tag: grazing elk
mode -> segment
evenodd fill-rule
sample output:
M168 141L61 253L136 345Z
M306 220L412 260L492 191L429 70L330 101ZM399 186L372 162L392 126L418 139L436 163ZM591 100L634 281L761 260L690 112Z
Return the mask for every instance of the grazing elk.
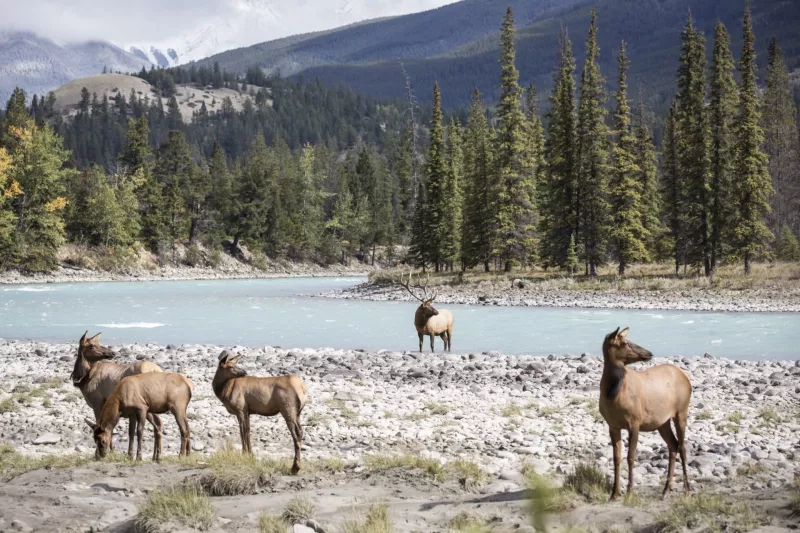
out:
M228 412L236 416L239 426L243 453L252 453L249 416L253 414L264 416L273 416L280 413L285 420L293 440L295 452L292 473L297 473L301 466L301 447L303 434L300 422L300 415L308 399L307 387L301 378L296 376L258 377L248 377L246 371L236 365L242 355L232 357L226 350L220 354L218 367L212 382L212 387L216 396L220 399Z
M641 361L646 362L652 360L652 353L628 340L629 328L618 329L605 337L603 347L604 367L600 385L599 410L609 426L614 459L614 482L611 499L620 498L620 471L622 456L621 430L628 431L629 439L627 460L628 468L628 493L632 492L634 484L634 461L640 431L651 432L657 430L669 448L668 476L663 493L664 498L672 489L676 455L680 453L683 471L684 490L688 494L690 490L687 472L685 436L692 386L686 374L676 366L669 364L658 365L643 371L627 370L626 365ZM670 421L674 421L676 433L671 430Z
M180 455L188 455L190 451L190 431L186 411L192 396L194 385L189 379L182 375L174 373L156 372L129 376L122 379L106 402L96 423L86 418L86 422L92 430L96 446L96 458L103 458L110 449L113 430L121 417L135 418L137 422L137 461L142 459L142 442L144 422L148 414L162 414L170 411L175 418L181 435ZM158 432L155 443L154 460L159 461L161 454L161 438Z
M154 372L162 372L161 368L153 362L139 361L132 364L121 364L104 361L116 357L115 352L99 344L100 333L87 339L88 330L81 337L75 362L71 377L74 386L78 388L93 411L97 422L104 405L122 378L133 375ZM158 415L148 414L147 418L153 426L156 440L160 441L162 425ZM129 418L129 432L128 455L133 458L133 439L137 423L135 418Z
M438 310L433 307L433 303L437 296L436 292L428 298L427 287L429 280L429 275L424 285L416 284L413 288L422 289L422 298L412 290L411 283L412 274L409 273L408 281L404 281L403 276L400 276L399 285L404 288L417 300L421 302L415 313L414 323L419 339L419 351L422 352L423 339L426 335L430 336L431 353L434 353L434 340L436 336L441 337L444 343L444 351L451 351L452 335L454 320L453 314L448 310L443 309Z

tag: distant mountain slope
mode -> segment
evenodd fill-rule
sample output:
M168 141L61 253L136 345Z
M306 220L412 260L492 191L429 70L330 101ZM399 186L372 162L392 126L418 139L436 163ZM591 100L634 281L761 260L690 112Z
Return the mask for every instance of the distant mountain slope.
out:
M101 73L105 67L110 71L118 71L127 72L140 70L144 66L149 67L151 63L135 56L109 43L96 41L62 46L27 32L0 32L0 102L5 103L16 85L24 88L29 97L35 94L44 94L73 79Z
M283 75L292 75L307 69L320 66L362 64L400 58L411 59L428 58L443 54L496 32L508 3L514 8L518 22L523 25L537 20L562 14L572 6L584 4L590 0L511 0L504 2L493 0L467 0L424 12L354 25L324 32L264 43L215 55L199 62L203 64L218 62L228 70L243 72L247 67L257 64L269 71L278 71Z
M514 9L518 30L517 64L524 83L534 82L541 92L549 90L556 53L558 32L562 24L568 29L576 57L579 80L590 7L598 10L601 70L612 86L616 76L616 56L620 41L626 40L631 61L630 82L634 92L640 85L646 88L650 104L663 109L672 94L680 47L680 33L690 7L697 24L707 37L709 57L712 49L713 27L717 20L725 22L732 36L734 54L738 57L741 46L741 20L745 0L512 0L505 2L494 0L466 0L431 11L380 21L291 41L267 43L214 56L203 62L219 61L222 67L239 72L253 64L288 75L301 74L306 78L318 77L328 82L344 83L356 90L384 98L403 97L404 81L398 62L402 59L414 85L418 100L428 100L434 80L442 86L444 103L447 107L466 106L473 88L478 87L490 102L495 100L499 76L497 34L507 4ZM779 39L791 69L800 65L800 2L793 0L753 0L753 11L760 66L765 66L767 42L774 35Z

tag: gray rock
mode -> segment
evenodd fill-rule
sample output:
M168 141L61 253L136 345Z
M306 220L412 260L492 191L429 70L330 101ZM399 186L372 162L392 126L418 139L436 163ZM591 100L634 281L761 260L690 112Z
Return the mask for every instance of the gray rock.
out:
M337 391L334 395L334 399L339 399L345 401L357 401L361 398L356 394L351 392L345 391Z
M44 433L36 438L33 442L34 445L39 445L58 444L61 440L61 435L54 433Z
M206 445L203 441L195 440L193 441L192 442L192 450L195 451L202 451L205 449Z
M314 532L319 533L327 533L325 529L317 522L314 520L309 519L306 523L306 527L311 528Z
M24 522L20 520L12 520L11 525L12 528L17 531L27 532L31 532L34 530Z
M293 529L293 533L315 533L315 530L305 525L299 524L294 524Z

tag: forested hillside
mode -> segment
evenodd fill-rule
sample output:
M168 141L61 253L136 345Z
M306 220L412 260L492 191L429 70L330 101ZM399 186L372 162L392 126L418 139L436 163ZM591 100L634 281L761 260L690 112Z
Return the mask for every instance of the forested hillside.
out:
M218 67L143 71L139 73L168 103L133 93L102 100L85 91L77 115L69 121L54 113L54 95L34 99L29 109L20 89L10 99L0 129L0 254L1 266L36 271L54 268L57 248L65 240L100 248L113 263L147 248L164 264L176 261L175 244L188 245L187 263L212 263L222 252L241 256L240 242L255 252L253 263L263 263L264 255L320 262L391 259L397 243L410 244L402 259L427 269L512 269L537 267L594 276L599 265L613 263L624 276L628 264L673 261L676 273L697 272L712 276L720 264L737 261L747 273L755 260L800 260L800 139L786 62L779 41L771 40L765 66L759 64L751 15L730 29L720 21L709 40L685 13L672 78L674 97L664 118L665 132L658 152L653 137L653 113L628 78L635 64L624 40L606 52L598 45L604 35L602 14L591 12L584 46L572 45L576 33L559 32L546 114L535 85L522 86L513 11L507 10L501 30L499 64L492 73L498 96L490 114L479 90L474 90L465 123L442 111L451 95L438 84L431 85L432 110L425 114L412 102L382 103L347 89L269 78L257 67L238 77ZM187 125L176 107L176 83L249 91L253 100L239 112L224 103L219 111L199 108ZM613 73L604 72L600 58L610 56L617 63ZM193 246L199 242L213 251L206 257ZM584 49L584 60L577 60L573 49Z

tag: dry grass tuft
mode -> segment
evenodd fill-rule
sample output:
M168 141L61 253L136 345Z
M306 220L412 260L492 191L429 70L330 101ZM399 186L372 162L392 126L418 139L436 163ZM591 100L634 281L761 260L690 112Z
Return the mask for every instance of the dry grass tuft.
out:
M451 474L455 476L462 488L467 491L473 491L484 485L488 481L488 476L484 470L476 463L463 459L458 459L447 464L445 468L447 474Z
M763 525L768 524L770 520L768 516L754 510L747 501L738 501L722 496L705 493L700 493L689 496L685 496L673 501L667 511L658 517L655 530L659 533L683 533L686 529L695 530L725 531L732 533L745 533Z
M65 455L52 455L40 457L36 457L24 455L17 452L13 446L6 444L0 444L0 479L7 481L27 472L44 468L67 468L79 466L86 464L92 459L88 456L75 454Z
M198 489L193 487L181 487L157 490L149 493L146 499L139 507L139 514L135 521L136 530L151 533L174 530L176 524L203 531L209 530L213 525L216 518L208 496Z
M363 516L356 515L346 520L343 526L343 533L392 533L393 529L391 519L388 510L388 506L382 504L371 506Z
M576 465L572 473L568 474L565 480L564 486L581 496L592 502L598 502L607 500L611 491L612 486L607 476L595 463L585 462L581 462Z
M364 457L364 461L367 468L372 472L380 472L395 469L401 469L412 470L417 469L421 470L428 476L437 481L441 481L444 479L445 471L443 466L436 460L405 453L406 454L384 455L369 455Z
M290 530L288 524L280 517L262 512L259 516L259 526L258 533L286 533Z
M210 496L229 496L254 494L259 488L267 483L274 475L291 475L291 461L287 460L260 459L251 454L243 454L238 451L228 448L217 452L207 459L210 472L202 476L199 483Z
M295 497L288 503L281 516L286 523L291 524L299 523L303 524L314 517L315 509L313 504L308 498L302 497Z

